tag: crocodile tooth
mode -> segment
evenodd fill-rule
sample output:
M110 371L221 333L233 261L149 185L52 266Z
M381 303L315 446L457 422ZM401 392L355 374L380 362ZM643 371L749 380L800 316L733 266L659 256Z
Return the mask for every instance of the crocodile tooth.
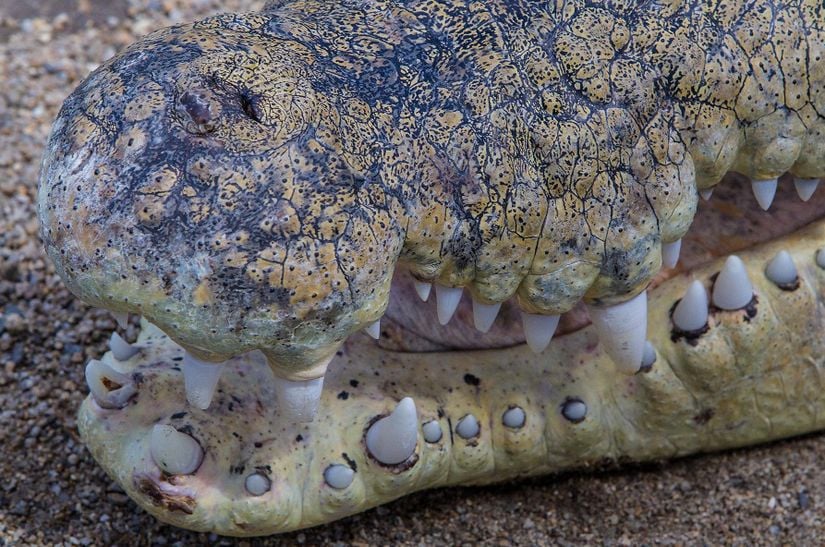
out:
M825 269L825 248L822 248L817 251L815 255L815 260L817 265L821 268Z
M454 314L460 302L463 290L461 287L448 287L436 284L437 314L439 322L442 326L448 323Z
M186 397L189 403L199 409L206 409L209 407L219 379L224 367L224 363L216 363L199 360L187 351L184 356L182 368L183 369Z
M116 320L117 324L123 329L127 328L129 319L129 312L110 312Z
M95 359L89 361L85 369L85 378L94 399L100 407L111 409L122 408L137 391L136 387L131 377L114 369L110 365Z
M767 211L770 207L774 199L777 187L777 179L762 180L754 180L751 185L755 198L762 209Z
M407 460L415 451L418 435L418 420L415 404L412 398L406 397L397 404L391 414L377 421L371 425L366 435L366 445L371 455L380 462L389 465L399 464Z
M782 250L775 255L769 262L765 271L766 276L769 280L778 285L789 285L794 283L798 277L798 273L795 265L788 251Z
M413 281L415 290L421 300L425 302L428 300L431 291L432 285L431 283L415 280Z
M711 199L714 189L712 188L706 188L708 189L699 190L699 193L703 200L708 201Z
M794 179L794 185L798 195L803 202L808 202L819 185L819 179Z
M442 436L442 432L441 427L437 420L432 420L422 425L422 430L424 438L427 443L435 443L441 440Z
M517 406L509 409L502 414L502 423L507 427L517 429L523 427L526 420L526 415L523 409Z
M326 468L323 475L326 483L331 487L335 489L345 489L352 483L354 476L354 470L349 466L341 464L333 464Z
M641 365L647 330L647 295L645 291L627 301L608 307L587 306L589 314L604 349L621 371L630 374L636 373Z
M746 306L751 300L753 296L753 288L744 265L740 258L732 254L726 261L714 284L711 301L716 306L724 310L735 310Z
M671 269L677 265L680 253L682 240L681 239L670 243L664 243L662 246L662 262L664 267Z
M150 452L155 464L168 474L175 475L184 475L194 473L201 464L203 457L203 451L198 442L191 436L176 430L172 425L158 424L153 427L150 438Z
M365 332L371 337L376 340L380 338L380 319L379 319L364 329Z
M247 476L244 483L245 489L253 496L260 496L271 490L271 479L262 473L256 472Z
M562 408L562 416L569 421L575 423L580 423L586 418L587 410L587 405L581 400L577 398L571 398L564 401Z
M462 417L456 426L455 432L463 439L471 439L479 435L480 431L480 426L476 417L472 413Z
M689 332L701 329L707 324L708 316L708 300L705 288L700 281L694 280L689 286L683 297L678 303L673 311L672 318L673 324L680 330Z
M141 347L129 343L125 340L116 332L112 332L109 342L109 347L114 358L118 361L126 361L141 351Z
M323 388L324 376L309 380L289 380L275 376L275 393L279 412L289 421L306 423L313 421L319 405Z
M559 323L560 315L551 315L533 314L522 312L523 329L526 343L534 353L541 353L549 344Z
M501 303L489 304L483 304L473 299L473 315L475 328L484 334L489 331L496 318L501 306Z

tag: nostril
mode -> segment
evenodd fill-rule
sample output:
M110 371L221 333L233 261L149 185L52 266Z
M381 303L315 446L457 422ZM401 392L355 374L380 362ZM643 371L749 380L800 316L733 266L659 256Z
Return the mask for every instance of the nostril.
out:
M254 95L247 91L242 91L240 95L241 107L244 113L250 118L256 122L261 123L262 117L258 105L258 101Z
M213 119L213 113L211 112L210 103L205 95L194 91L187 91L181 96L179 101L185 112L198 128L207 131L212 131L211 123Z

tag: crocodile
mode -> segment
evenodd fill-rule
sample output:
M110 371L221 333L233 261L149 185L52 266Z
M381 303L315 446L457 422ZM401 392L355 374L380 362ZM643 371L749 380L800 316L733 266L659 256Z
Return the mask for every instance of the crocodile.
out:
M96 460L138 504L161 520L186 528L237 536L270 534L323 524L425 488L494 482L616 462L655 460L764 442L825 428L825 197L814 192L825 170L825 7L815 0L642 1L276 0L258 12L223 14L155 31L103 63L67 98L52 129L42 165L38 204L42 240L58 272L78 298L124 317L141 315L142 333L132 342L113 332L108 353L85 367L90 393L80 409L78 428Z

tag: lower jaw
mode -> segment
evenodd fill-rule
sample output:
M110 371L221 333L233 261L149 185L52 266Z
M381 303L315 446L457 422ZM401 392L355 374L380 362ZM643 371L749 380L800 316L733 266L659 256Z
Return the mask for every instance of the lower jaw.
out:
M669 312L694 278L710 289L723 258L665 281L649 291L648 338L658 352L651 370L628 377L617 371L603 351L591 326L554 339L546 351L537 356L524 346L496 350L423 353L399 353L381 349L365 336L352 338L328 367L320 409L313 423L289 423L278 414L271 373L262 358L250 355L228 362L210 409L202 411L187 404L177 359L184 351L147 323L139 339L149 347L123 364L106 355L104 361L138 378L138 395L123 409L101 409L90 396L80 409L79 430L95 458L138 504L163 521L186 528L238 536L265 535L317 525L350 515L418 490L449 485L480 484L613 462L663 459L763 442L825 428L825 270L817 265L814 255L825 242L825 220L819 220L802 230L740 253L755 289L756 312L711 310L707 331L695 338L674 335ZM439 442L427 443L419 426L416 451L406 463L385 467L368 455L363 434L377 416L387 415L404 396L414 398L420 425L436 419L443 433ZM159 471L149 452L150 431L157 424L170 424L194 437L205 451L203 462L194 474L168 477ZM801 283L795 291L783 291L764 276L765 264L783 248L792 255ZM354 469L352 484L340 490L326 484L323 471L336 463ZM245 491L245 477L257 470L271 479L271 489L259 497ZM480 433L466 440L457 433L457 423L470 413L480 422ZM520 429L504 425L502 415L514 406L523 409L526 420ZM588 408L582 421L566 419L565 410L576 399Z

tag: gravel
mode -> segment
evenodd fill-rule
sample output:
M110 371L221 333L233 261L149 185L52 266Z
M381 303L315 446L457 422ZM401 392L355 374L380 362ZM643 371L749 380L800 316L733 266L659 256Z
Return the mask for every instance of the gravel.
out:
M262 3L237 0L53 0L38 2L3 0L0 9L0 173L0 545L50 545L331 544L335 545L528 544L712 544L819 543L825 535L823 520L825 471L820 463L825 452L825 436L815 435L764 447L605 472L572 474L486 488L454 488L422 493L330 525L253 542L187 532L161 524L138 508L96 465L80 441L74 415L86 392L82 364L102 354L115 321L108 313L87 306L70 296L44 255L36 232L35 201L39 161L50 124L64 98L92 68L139 36L155 28L204 16L219 10L258 9ZM134 323L127 334L136 335Z

